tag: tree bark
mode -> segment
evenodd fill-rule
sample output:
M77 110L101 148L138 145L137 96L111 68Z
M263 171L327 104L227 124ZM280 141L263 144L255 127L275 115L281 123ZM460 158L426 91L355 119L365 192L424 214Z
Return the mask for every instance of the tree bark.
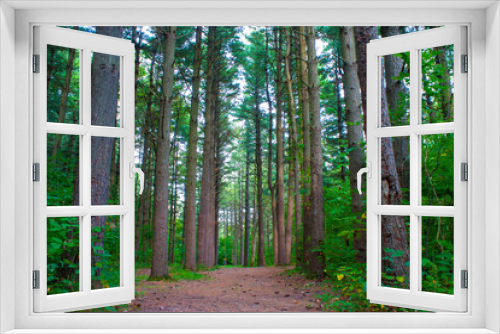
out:
M164 56L162 86L162 102L158 120L160 128L157 140L156 161L155 186L153 228L154 228L153 241L153 257L152 261L150 279L162 278L168 275L168 258L167 254L168 240L168 210L169 162L170 136L170 125L173 102L174 57L175 53L176 27L164 27L162 33L165 37L164 46Z
M357 219L354 235L354 249L358 251L355 258L358 263L362 263L366 262L366 234L364 230L365 224L362 217L363 210L362 197L357 190L357 171L364 166L365 162L364 152L362 147L363 133L361 115L362 104L361 95L361 89L357 72L357 64L356 60L354 31L353 27L342 27L340 32L344 73L343 81L344 85L344 98L345 102L348 138L349 164L349 174L351 201L351 212L356 213Z
M295 219L297 240L300 240L299 236L302 225L302 211L301 213L302 201L300 191L301 190L300 183L299 150L299 146L296 119L295 99L293 92L290 60L291 56L291 48L292 50L291 38L292 31L290 28L286 38L287 42L287 49L285 61L287 84L289 98L290 110L291 145L290 143L291 150L290 154L292 161L294 167L290 166L290 171L293 171L293 178L291 173L289 179L289 185L293 188L292 183L294 183L295 189L293 189L292 194L295 193ZM298 242L296 245L296 256L298 256L299 250ZM287 250L288 263L290 263L290 258L288 255L291 255L291 249L289 253Z
M250 175L249 169L250 161L250 155L249 148L247 148L246 157L245 185L245 232L244 255L244 260L243 265L248 268L249 264L249 251L250 235L249 237L250 231L250 220L249 191L250 181L249 183Z
M305 27L299 27L300 57L300 72L301 94L302 118L303 148L302 181L302 188L303 192L302 196L303 210L303 238L302 242L303 246L302 263L311 257L310 248L306 247L306 244L311 237L311 226L310 217L311 205L309 196L311 189L311 159L310 113L309 90L308 57L306 46L306 34Z
M382 257L388 259L383 261L383 267L391 269L391 275L404 277L406 282L409 277L409 267L405 264L409 262L408 233L403 216L382 216L381 223L383 252ZM381 205L401 205L402 199L402 193L396 168L396 163L393 151L392 142L391 138L381 138ZM388 111L386 95L386 89L384 79L381 79L381 126L386 127L392 126ZM392 255L384 250L387 249L398 250L403 252L401 256L390 256Z
M270 97L269 80L268 59L269 37L267 27L266 30L266 57L264 57L265 64L266 70L266 93L268 108L269 118L268 141L268 171L267 169L268 177L268 187L270 192L271 204L272 221L273 231L273 262L276 266L278 263L278 240L277 235L278 235L275 192L274 193L275 186L272 181L273 161L273 111L272 102Z
M283 139L284 131L282 125L282 94L281 67L282 63L281 50L281 37L282 35L281 28L275 28L274 34L275 42L276 74L276 135L277 139L276 154L277 192L277 203L276 203L278 239L278 265L282 265L286 264L285 226L284 190L284 154Z
M311 187L310 200L311 204L310 219L310 238L308 244L310 250L309 257L305 262L310 274L317 276L323 276L325 266L322 249L324 238L324 225L325 221L324 208L323 169L322 155L320 101L319 96L320 90L318 72L318 61L316 57L316 36L314 27L308 27L307 41L308 43L308 58L309 90L311 121Z
M403 70L403 59L393 55L386 55L384 58L384 67L385 73L387 102L389 111L397 110L401 105L401 96L409 95L409 91L404 85L402 81L394 79L394 78L399 76ZM409 136L393 137L393 147L399 181L400 181L401 188L409 189ZM395 26L388 26L384 27L381 27L381 33L383 37L395 36L399 34L399 27ZM404 114L401 120L397 120L402 124L408 124L407 114ZM390 112L391 116L394 113Z
M196 259L196 176L198 135L197 137L199 104L199 94L201 78L200 73L202 58L202 38L203 30L201 26L196 27L196 43L193 68L192 95L191 98L190 124L187 159L185 213L186 238L185 261L185 268L191 270L197 270Z
M144 143L142 169L145 174L144 190L139 199L139 223L141 231L142 243L142 259L145 264L146 260L146 251L148 240L146 240L146 232L150 225L151 209L151 202L153 178L154 172L152 171L153 151L152 146L154 147L151 131L153 122L156 114L152 112L154 89L154 71L156 56L156 52L154 50L149 73L149 90L147 96L147 103L146 108L145 123L143 131L144 135ZM140 246L140 241L136 248L137 251Z
M91 67L91 124L101 126L115 127L116 121L118 98L120 68L119 57L109 55L95 52ZM92 178L91 185L91 205L107 205L110 194L110 171L114 140L114 138L100 137L93 137L91 144L91 172ZM93 216L91 219L93 245L92 258L92 266L95 270L92 276L92 289L98 289L103 287L101 280L102 270L99 265L102 260L103 249L104 245L106 216ZM96 33L119 38L123 37L121 27L97 27Z
M261 132L261 113L259 107L259 96L257 86L254 93L255 105L255 113L256 145L255 156L257 176L257 187L256 191L257 199L257 218L258 238L258 266L266 266L265 260L264 235L263 203L262 194L262 155Z
M294 182L292 181L295 177L294 178L293 161L289 165L288 193L287 196L287 213L285 233L286 261L287 266L291 263L292 239L293 233L293 222L294 200L294 195L293 197L294 189Z
M169 239L169 244L168 259L169 263L175 263L175 238L177 207L177 167L178 161L177 154L178 146L177 139L179 130L180 116L180 112L177 112L177 118L176 116L175 126L172 145L173 150L171 151L172 159L172 177L171 175L172 183L172 188L170 200L171 204L170 216Z
M200 208L198 222L197 260L198 264L209 268L212 261L209 256L210 234L211 217L210 208L212 204L211 199L210 188L212 184L212 170L210 165L211 161L210 155L211 151L211 142L214 138L213 130L212 111L213 101L212 103L214 84L213 86L214 76L213 59L215 56L215 27L209 27L208 44L208 53L207 57L211 61L207 64L206 77L205 110L205 122L203 152L203 163L202 180L200 202Z

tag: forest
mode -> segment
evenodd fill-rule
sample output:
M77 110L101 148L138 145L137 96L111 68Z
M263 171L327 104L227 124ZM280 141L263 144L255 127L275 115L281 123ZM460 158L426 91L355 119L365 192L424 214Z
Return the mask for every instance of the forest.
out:
M390 27L359 26L355 27L230 27L208 26L186 27L82 27L67 28L131 40L135 48L135 89L136 163L145 173L145 192L136 197L135 240L136 267L152 282L203 273L216 268L283 267L288 275L299 275L328 287L320 297L323 311L410 311L404 309L371 304L366 298L366 198L357 191L357 172L366 165L367 101L366 46L371 40L435 28L422 26ZM79 51L50 45L47 57L47 122L79 124ZM424 291L453 294L453 217L423 217L422 222L422 287ZM453 45L422 50L422 123L453 122ZM78 291L78 218L48 218L47 231L48 294ZM422 135L422 174L420 187L423 205L453 206L453 134ZM79 160L77 136L47 134L47 205L79 205ZM381 127L409 125L410 58L407 52L382 57ZM94 53L92 60L92 125L120 126L120 57ZM120 216L92 217L92 288L119 287ZM409 290L409 216L382 216L382 285ZM410 204L409 137L381 138L381 203L388 205ZM120 140L95 136L92 140L92 205L120 204Z

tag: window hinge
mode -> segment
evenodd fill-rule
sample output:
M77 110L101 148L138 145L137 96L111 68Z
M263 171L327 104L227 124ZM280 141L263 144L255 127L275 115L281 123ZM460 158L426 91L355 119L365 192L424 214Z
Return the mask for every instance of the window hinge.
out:
M38 182L40 181L40 164L38 163L34 163L33 166L33 181Z
M40 55L38 54L34 54L33 57L33 73L40 73Z
M468 287L468 271L466 270L462 270L461 273L461 288L463 289L467 289Z
M468 181L468 164L466 163L461 163L461 181Z
M468 73L468 55L463 54L462 56L461 54L461 73Z
M38 270L34 270L33 273L33 289L40 289L40 271Z

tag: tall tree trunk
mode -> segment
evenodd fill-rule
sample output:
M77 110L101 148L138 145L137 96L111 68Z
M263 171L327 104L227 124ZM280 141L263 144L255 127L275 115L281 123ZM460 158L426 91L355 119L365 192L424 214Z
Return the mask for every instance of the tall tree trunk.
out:
M233 247L232 264L234 265L238 265L238 235L237 230L238 232L238 227L236 215L237 206L236 202L233 202L232 215L232 227L233 243Z
M257 235L258 227L257 223L258 219L257 220L256 205L256 191L254 191L254 196L253 205L254 209L253 214L252 234L251 243L251 252L250 265L252 268L255 264L257 248Z
M94 57L91 66L91 121L93 125L115 127L118 101L119 79L120 72L119 57L109 55L100 53L94 53ZM98 137L93 137L91 144L91 169L92 173L91 192L92 196L91 201L91 205L108 205L108 201L110 193L110 171L114 140L114 138ZM91 258L92 266L95 270L92 276L92 288L97 289L102 288L101 276L102 274L101 264L104 244L106 216L93 216L91 219L93 245L92 260ZM98 34L120 38L122 37L122 32L121 27L97 27L96 31Z
M174 57L175 53L176 27L164 27L162 33L165 37L164 46L164 56L162 86L163 101L159 116L159 132L157 140L156 161L155 186L153 228L154 226L153 243L153 254L150 278L154 279L164 277L168 275L168 258L167 254L168 240L168 210L169 162L170 136L170 125L173 102Z
M339 141L340 151L341 159L340 157L341 170L341 174L340 176L342 181L345 181L346 173L344 154L345 154L345 126L344 122L345 122L342 103L342 75L341 71L342 61L339 55L341 52L341 46L337 50L337 55L335 67L335 90L336 96L337 118L337 127L339 135Z
M68 100L71 83L71 78L72 78L75 55L76 49L69 49L68 60L66 67L65 77L62 85L61 98L58 114L58 118L57 123L63 123L67 112L68 106ZM52 156L56 156L59 148L61 144L61 134L56 134L52 152Z
M250 184L249 181L250 177L249 175L250 155L249 148L247 148L246 157L245 185L245 233L244 256L244 261L243 263L245 267L249 266L249 249L250 235L249 237L250 229L250 219L249 192L249 188Z
M366 262L366 242L365 223L362 217L363 210L362 197L357 190L357 173L360 168L364 167L365 156L362 147L363 131L361 123L361 111L362 105L360 84L357 72L357 64L356 60L354 31L353 27L343 27L340 32L344 73L343 81L344 85L344 98L345 102L348 137L349 165L349 173L351 201L351 212L355 213L357 217L357 221L354 234L354 249L358 251L355 258L358 263L362 263Z
M215 131L215 146L214 169L215 167L214 176L215 185L214 188L214 236L214 265L218 265L219 237L219 218L220 196L222 176L221 170L222 166L222 156L221 152L222 148L221 123L221 99L219 98L220 90L220 80L218 77L216 87L215 116L215 123L214 127Z
M262 194L262 155L261 132L261 115L259 107L259 98L257 86L254 93L255 103L255 113L256 145L255 155L257 178L256 192L257 196L257 217L258 239L258 266L264 266L266 265L265 261L264 234L263 205Z
M149 90L147 96L147 103L146 108L145 123L143 131L144 135L144 143L142 169L145 174L144 190L139 199L139 224L141 231L140 235L142 240L142 260L144 264L146 261L146 250L148 242L146 239L146 232L150 225L151 209L151 202L153 178L153 174L151 163L153 160L152 140L151 132L153 120L155 116L152 110L154 89L154 71L156 56L156 51L154 51L150 67ZM140 246L140 239L136 249L138 250Z
M324 208L323 171L322 155L320 101L319 96L320 92L318 72L318 61L316 57L316 46L315 44L316 36L314 27L308 27L307 42L308 40L308 59L309 89L311 120L311 187L310 200L311 204L310 219L310 240L307 246L311 249L309 259L305 260L308 265L308 271L315 276L323 276L325 265L323 255L321 250L324 240L324 225L325 221Z
M292 181L295 177L294 178L293 161L289 165L288 193L287 196L287 214L285 234L286 258L286 263L287 265L291 263L292 238L293 232L293 222L294 200L294 195L293 197L294 189L294 182Z
M302 183L302 187L303 193L302 197L303 209L303 247L302 262L306 262L311 256L311 249L305 246L311 237L311 220L310 216L311 208L311 203L309 198L311 186L311 165L310 161L311 157L310 116L309 107L310 109L309 94L308 56L306 49L306 34L305 27L299 27L300 57L300 82L302 87L301 91L302 121L303 147Z
M213 117L212 108L213 104L212 100L214 96L213 92L215 76L213 64L215 55L215 27L209 27L208 42L208 53L207 57L211 61L207 64L206 77L205 110L205 122L203 152L203 165L199 215L198 222L197 260L198 264L206 267L210 267L212 261L210 257L210 247L212 239L210 239L211 217L211 205L214 205L211 201L212 171L210 163L214 161L211 158L211 143L214 139L213 128Z
M291 149L290 153L293 165L289 169L294 171L292 180L289 179L289 186L293 181L295 188L294 190L295 194L295 213L296 235L298 240L300 240L300 231L302 224L302 213L301 209L302 205L300 181L299 152L299 146L297 129L296 118L295 99L293 93L290 59L291 59L291 48L292 50L291 38L292 31L290 28L286 37L287 42L287 49L285 61L286 69L287 86L288 90L290 109L291 144L290 145ZM299 246L296 242L296 256L299 256ZM290 264L290 257L288 257L288 261ZM287 254L291 253L291 249Z
M285 228L284 188L284 154L283 139L284 131L282 125L282 92L281 69L282 62L281 51L281 28L275 28L274 34L275 42L276 70L276 134L277 138L276 155L277 191L277 203L276 203L278 239L278 265L282 265L286 264Z
M269 36L267 28L266 29L266 57L264 57L266 72L266 94L268 107L269 117L268 142L268 187L270 192L271 204L272 221L273 231L273 250L274 264L277 265L278 263L278 240L277 236L278 234L276 210L275 186L272 181L273 159L273 111L272 102L270 97L269 80L268 60Z
M175 257L175 226L177 211L177 166L178 162L177 153L178 147L177 138L179 130L180 116L180 110L177 114L172 145L173 149L171 152L172 154L172 180L171 203L169 235L169 244L168 259L169 263L175 263L174 259Z
M382 256L384 259L382 264L384 268L390 268L390 274L392 275L404 277L406 282L409 277L409 266L405 265L409 262L408 232L403 216L383 216L381 221L382 237L381 241L384 249ZM398 177L395 158L391 138L381 138L381 205L401 205L402 199L402 192ZM382 77L381 84L381 127L391 127L391 122L388 110L385 81ZM401 256L392 256L392 254L384 251L389 249L403 252ZM376 27L372 27L372 35L375 36Z
M244 250L245 246L244 239L244 215L243 210L244 206L244 190L241 186L242 182L241 177L242 172L240 168L239 173L239 206L238 204L239 210L239 225L240 247L240 252L239 257L240 255L239 263L243 265L244 265Z
M196 43L193 68L193 77L191 103L189 139L188 144L186 182L185 216L186 238L185 263L185 269L197 270L196 261L196 178L197 156L197 144L198 139L197 132L198 126L199 94L201 78L200 73L202 58L202 36L203 30L201 26L196 27Z
M409 95L409 91L405 86L401 80L394 79L399 76L403 70L403 59L394 55L386 55L384 58L384 67L385 73L387 102L389 111L395 111L402 105L401 96ZM409 136L393 137L393 148L398 176L401 188L409 189ZM395 36L399 34L399 27L395 26L385 26L380 28L382 36L385 37ZM404 114L402 118L398 120L400 124L407 124L408 115ZM389 115L394 115L394 112L390 112ZM395 120L390 120L394 123Z

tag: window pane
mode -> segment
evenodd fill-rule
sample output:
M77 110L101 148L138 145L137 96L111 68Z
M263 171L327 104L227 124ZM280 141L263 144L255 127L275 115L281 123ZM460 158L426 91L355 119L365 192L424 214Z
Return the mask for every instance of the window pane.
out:
M79 124L79 82L80 78L79 59L80 54L79 50L72 49L53 45L47 45L47 121L51 122Z
M454 45L448 45L433 48L421 49L422 69L422 124L434 123L453 122L454 118Z
M454 222L453 218L447 217L422 217L422 291L450 294L454 294Z
M79 223L80 219L77 217L60 217L56 218L47 218L47 295L66 293L79 291L79 263L80 251L79 244L80 232Z
M80 205L79 200L79 159L79 136L75 135L47 134L47 206L67 206Z
M381 164L381 204L386 205L409 205L410 197L409 187L410 187L409 177L410 173L410 141L408 136L402 137L385 137L381 138L381 155L382 159Z
M96 137L92 137L91 142L91 156L92 160L91 171L92 182L91 189L92 196L91 205L120 205L120 138Z
M434 135L422 135L422 205L453 206L454 202L454 134L438 134Z
M91 125L113 127L120 126L120 57L96 52L93 52L91 62Z
M94 216L91 218L92 224L92 289L100 289L120 286L120 234L121 216Z
M410 51L398 54L382 56L381 62L382 66L382 78L385 78L385 102L383 94L381 98L382 106L387 105L388 110L389 120L382 118L381 127L409 125L411 120L409 116L410 108Z
M409 231L410 227L410 218L406 216L381 216L381 229L382 263L381 278L382 286L389 287L406 289L410 288L409 274L410 270L410 235Z

